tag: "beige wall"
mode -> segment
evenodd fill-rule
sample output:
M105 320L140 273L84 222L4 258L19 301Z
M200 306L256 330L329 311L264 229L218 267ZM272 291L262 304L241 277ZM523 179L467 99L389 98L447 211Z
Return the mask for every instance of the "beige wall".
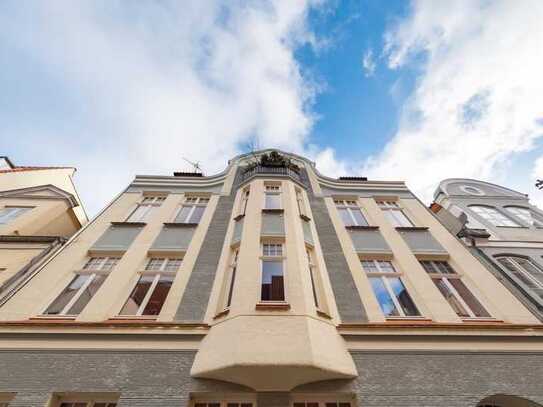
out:
M0 286L7 280L19 271L35 257L37 256L45 250L47 246L36 244L1 243L0 244Z

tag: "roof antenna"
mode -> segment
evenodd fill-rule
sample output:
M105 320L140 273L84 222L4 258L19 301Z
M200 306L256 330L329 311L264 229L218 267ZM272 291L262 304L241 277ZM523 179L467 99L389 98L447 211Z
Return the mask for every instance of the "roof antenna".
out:
M542 190L543 188L543 180L538 179L535 185L538 189Z
M185 161L190 164L193 168L193 172L196 173L204 175L203 174L203 170L200 165L200 163L198 160L197 162L193 162L189 160L186 158L182 157L184 161Z

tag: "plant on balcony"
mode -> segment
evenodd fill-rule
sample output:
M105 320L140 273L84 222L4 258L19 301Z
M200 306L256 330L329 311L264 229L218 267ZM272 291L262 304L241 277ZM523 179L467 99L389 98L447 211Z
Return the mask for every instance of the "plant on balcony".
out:
M299 167L295 164L294 164L290 158L284 156L276 151L272 151L269 153L265 153L257 157L245 167L245 172L250 171L259 166L262 167L287 168L296 172L297 174L299 171Z

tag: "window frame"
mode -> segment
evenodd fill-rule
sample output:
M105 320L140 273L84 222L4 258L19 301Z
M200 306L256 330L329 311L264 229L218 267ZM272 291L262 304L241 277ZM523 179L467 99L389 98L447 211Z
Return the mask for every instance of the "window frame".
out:
M40 315L51 317L74 317L81 314L70 314L68 312L79 299L88 287L95 280L97 276L104 276L104 280L98 289L99 290L102 285L121 259L121 256L91 256L80 269L73 272L72 277L64 287L44 308ZM48 314L47 311L49 308L79 276L90 276L77 291L74 295L62 309L59 313L53 314ZM95 268L88 267L91 263L93 259L101 259L99 267ZM114 260L113 264L106 268L103 267L112 260ZM94 295L89 300L90 303ZM88 302L83 309L88 305Z
M286 279L286 259L285 246L284 242L270 241L262 241L260 247L260 254L259 258L260 262L260 281L259 288L258 303L263 304L272 304L277 303L281 304L289 302L287 300L288 297ZM282 267L283 287L283 300L262 300L262 290L264 274L264 261L275 262L280 262ZM264 245L272 245L281 246L281 255L264 255Z
M173 223L180 224L199 224L204 216L205 215L205 211L211 199L211 196L197 195L188 195L184 197L183 203L177 208L173 218ZM202 207L204 208L198 222L192 222L191 219L197 207ZM176 220L185 207L190 207L189 213L183 221ZM195 202L191 201L196 198ZM202 200L206 200L203 203Z
M316 281L319 277L314 275L318 272L318 266L313 260L315 256L315 253L313 249L306 245L305 248L308 265L308 269L310 278L314 303L316 309L320 310L322 306L320 299L321 300L319 293L319 288Z
M532 227L539 228L543 228L543 221L537 218L535 212L531 209L526 207L514 205L503 206L503 208L506 212L522 222ZM519 210L528 212L523 215L520 215L512 210L518 211ZM529 216L530 220L525 219L527 214Z
M130 290L129 293L118 312L117 317L124 318L128 317L149 318L155 318L159 316L163 309L171 290L171 286L173 286L175 279L183 264L183 257L148 257L144 267L137 273L137 277ZM172 277L172 281L160 310L158 314L154 314L144 315L143 313L159 282L161 277ZM154 276L152 281L135 314L128 313L124 314L122 312L124 308L130 299L140 280L143 276ZM146 269L154 259L164 259L159 270L152 270ZM171 260L181 260L178 269L174 271L166 271L167 264Z
M264 183L264 202L263 206L262 206L264 210L278 210L283 209L282 194L282 183ZM278 197L278 207L268 207L267 204L268 201L267 198L269 195Z
M98 404L103 404L107 407L115 407L119 404L118 400L113 401L112 399L92 398L88 399L84 398L77 399L75 395L74 397L67 397L58 401L58 404L54 403L59 407L61 407L65 404L70 404L73 406L77 404L85 403L85 407L94 407Z
M458 273L455 268L451 266L449 262L445 260L440 260L418 259L421 266L432 281L442 296L459 318L466 319L470 319L485 320L494 319L487 308L475 294L473 291L465 282L462 274ZM463 284L470 294L479 304L488 315L489 316L477 316L456 288L450 282L451 279L458 280ZM447 299L435 284L434 279L439 279L446 287L469 315L467 316L458 315ZM434 270L440 270L435 264L446 263L451 272L446 273L444 272L436 272L432 273L428 272L427 268L422 264L424 262L429 263L433 266Z
M505 214L497 208L493 206L474 204L467 207L476 217L483 220L483 224L486 222L490 223L492 226L497 227L522 228L525 227ZM496 216L489 216L489 214L484 215L478 210L475 208L483 208L486 210L494 211L497 216L503 218L512 223L512 225L504 224L499 224L495 223Z
M6 205L0 209L0 226L9 224L21 216L31 211L36 206L28 206ZM2 215L2 211L10 209L14 209L18 210L9 212L10 216L3 220L6 215ZM12 217L13 212L16 214Z
M397 199L384 198L380 198L375 200L378 206L389 223L395 228L400 227L415 227L415 222L413 222L410 216L405 213L405 208L401 205ZM400 217L396 216L398 212L402 216ZM402 221L405 219L406 223Z
M154 210L156 208L160 207L167 197L166 195L144 195L140 201L138 202L136 206L125 220L127 222L146 222ZM137 212L141 207L145 208L145 209L138 219L131 219Z
M239 256L239 251L241 250L237 247L232 250L230 262L228 266L228 274L226 287L225 304L224 309L226 310L230 308L233 297L235 282Z
M392 260L386 260L371 258L369 259L360 259L360 264L363 273L369 280L372 292L382 312L386 319L417 319L424 318L420 310L420 309L405 283L404 273L395 266ZM400 315L386 315L382 308L382 307L371 283L371 278L379 278L382 282L386 290L396 309ZM417 315L406 315L404 310L392 288L388 279L397 277L402 284L406 291L417 312ZM367 271L362 262L372 262L378 271ZM379 262L384 262L389 263L393 271L384 271Z
M531 259L520 256L506 255L496 255L494 257L496 261L500 266L500 267L505 268L508 274L513 273L504 265L498 259L505 259L510 262L512 262L518 272L531 283L536 287L528 286L522 279L513 274L513 275L518 281L530 291L537 295L539 301L543 303L543 283L529 273L516 259L521 259L528 262L535 268L540 271L543 276L543 269ZM541 295L535 290L541 290Z
M238 216L244 216L246 213L248 204L250 197L250 186L246 186L246 187L242 189L239 209Z
M368 218L367 217L358 203L358 199L334 198L333 201L339 216L342 222L345 227L356 226L369 226ZM352 224L350 225L345 224L345 222L341 214L342 209L343 211L344 209L349 216L351 220ZM353 210L358 211L366 224L359 224L356 218L353 214Z

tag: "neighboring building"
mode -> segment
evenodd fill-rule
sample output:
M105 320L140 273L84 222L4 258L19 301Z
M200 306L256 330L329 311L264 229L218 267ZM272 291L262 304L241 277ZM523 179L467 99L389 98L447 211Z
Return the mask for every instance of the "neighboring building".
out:
M543 211L530 204L528 196L519 192L498 185L471 179L454 179L442 180L435 193L432 209L448 229L459 236L481 260L539 319L543 321Z
M543 401L543 324L472 255L401 182L370 181L360 177L333 179L320 174L311 161L296 155L266 150L233 158L223 173L208 177L179 173L175 176L137 176L127 189L65 246L0 308L0 395L9 406L92 407L135 406L245 407L488 406L511 407L536 406Z
M72 180L75 169L70 167L38 167L16 166L6 157L0 157L0 304L6 301L20 285L24 284L36 269L42 264L78 230L88 221L83 209Z

